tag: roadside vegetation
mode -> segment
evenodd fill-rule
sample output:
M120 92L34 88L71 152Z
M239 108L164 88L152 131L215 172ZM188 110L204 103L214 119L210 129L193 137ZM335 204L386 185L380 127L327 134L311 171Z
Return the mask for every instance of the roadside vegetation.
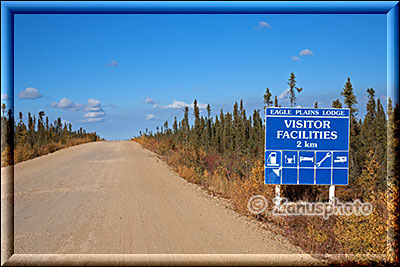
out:
M242 102L234 103L232 112L225 112L221 109L215 117L211 117L211 107L207 105L206 116L201 116L197 101L194 100L193 111L194 121L189 124L189 107L183 109L183 119L179 120L175 117L172 124L167 121L153 132L147 130L132 140L164 157L165 161L182 177L190 182L197 184L211 193L219 195L230 200L235 210L249 216L254 216L259 220L276 224L279 233L287 236L295 244L300 246L308 253L351 254L383 254L389 256L389 261L393 262L398 261L395 239L391 239L387 246L387 236L391 237L398 232L397 220L398 208L398 170L399 148L399 105L394 106L389 98L386 113L380 100L375 98L375 89L366 88L367 101L365 118L358 118L357 100L349 77L340 93L343 98L343 104L338 98L332 102L332 107L337 108L345 107L350 109L350 155L349 186L336 186L336 196L343 202L359 200L373 204L373 213L368 216L330 216L328 220L314 216L285 216L251 215L247 207L248 201L252 195L263 195L270 200L275 197L274 186L264 185L264 134L265 128L264 111L254 110L249 115ZM281 186L282 196L294 201L328 201L328 186L296 186ZM290 105L296 106L296 95L302 92L303 88L296 87L296 76L292 73L288 81ZM280 106L277 99L267 87L264 97L265 106Z
M37 119L35 115L32 117L30 112L28 112L28 125L24 125L23 114L19 112L19 119L18 123L15 122L12 110L9 108L6 114L6 106L3 102L2 106L1 127L1 167L12 165L17 163L54 152L60 149L84 143L97 141L101 138L95 133L87 133L82 128L73 132L71 123L62 123L61 117L51 123L43 111L39 111Z

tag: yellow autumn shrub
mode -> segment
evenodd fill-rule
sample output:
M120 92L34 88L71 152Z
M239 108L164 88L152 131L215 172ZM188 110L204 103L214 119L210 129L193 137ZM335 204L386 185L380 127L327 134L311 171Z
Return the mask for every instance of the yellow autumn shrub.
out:
M258 160L251 170L251 174L249 178L243 181L239 179L234 181L233 185L231 185L231 196L233 204L235 209L241 213L245 214L249 214L248 206L248 202L252 196L256 195L260 195L264 196L268 200L272 200L273 196L273 186L265 186L263 178L264 176L264 163Z
M379 198L371 203L373 207L372 213L368 216L360 215L358 216L353 214L349 216L344 215L338 216L334 230L335 235L343 251L353 254L382 254L386 253L387 245L387 229L388 225L387 216L385 210L386 202L383 193Z

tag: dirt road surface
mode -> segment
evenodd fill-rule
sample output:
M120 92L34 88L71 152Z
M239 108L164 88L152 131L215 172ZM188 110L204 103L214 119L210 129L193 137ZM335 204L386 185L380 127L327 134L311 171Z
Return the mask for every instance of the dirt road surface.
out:
M303 254L306 261L312 258L280 236L261 228L254 222L221 205L220 200L208 196L205 192L176 175L172 170L153 153L144 149L138 143L126 141L106 141L79 145L18 164L14 167L15 201L14 219L15 233L15 253L20 254L293 254Z

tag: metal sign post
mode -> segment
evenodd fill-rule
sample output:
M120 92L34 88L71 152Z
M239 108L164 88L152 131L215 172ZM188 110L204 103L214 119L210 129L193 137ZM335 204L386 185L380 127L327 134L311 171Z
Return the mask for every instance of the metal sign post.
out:
M265 120L266 124L265 139L265 184L276 185L275 190L277 200L281 200L279 185L283 184L292 185L330 185L329 192L329 199L331 203L334 199L335 185L348 185L348 179L349 157L350 113L349 109L299 108L285 108L269 107L265 109Z
M332 207L334 205L335 191L335 187L336 186L332 185L330 186L329 187L329 202Z
M279 208L278 209L280 208L281 200L282 200L280 194L280 185L276 185L275 188L276 197L275 198L275 207Z

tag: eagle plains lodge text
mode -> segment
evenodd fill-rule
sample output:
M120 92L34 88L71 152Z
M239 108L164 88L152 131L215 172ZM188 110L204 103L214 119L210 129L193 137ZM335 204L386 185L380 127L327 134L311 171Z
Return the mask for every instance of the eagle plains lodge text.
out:
M267 108L266 110L267 122L267 132L270 137L275 139L271 145L277 148L281 148L283 144L290 146L288 142L295 141L295 148L317 148L328 146L334 142L342 143L347 138L348 132L346 129L348 128L348 109L316 109L294 108ZM346 119L339 123L336 119Z

